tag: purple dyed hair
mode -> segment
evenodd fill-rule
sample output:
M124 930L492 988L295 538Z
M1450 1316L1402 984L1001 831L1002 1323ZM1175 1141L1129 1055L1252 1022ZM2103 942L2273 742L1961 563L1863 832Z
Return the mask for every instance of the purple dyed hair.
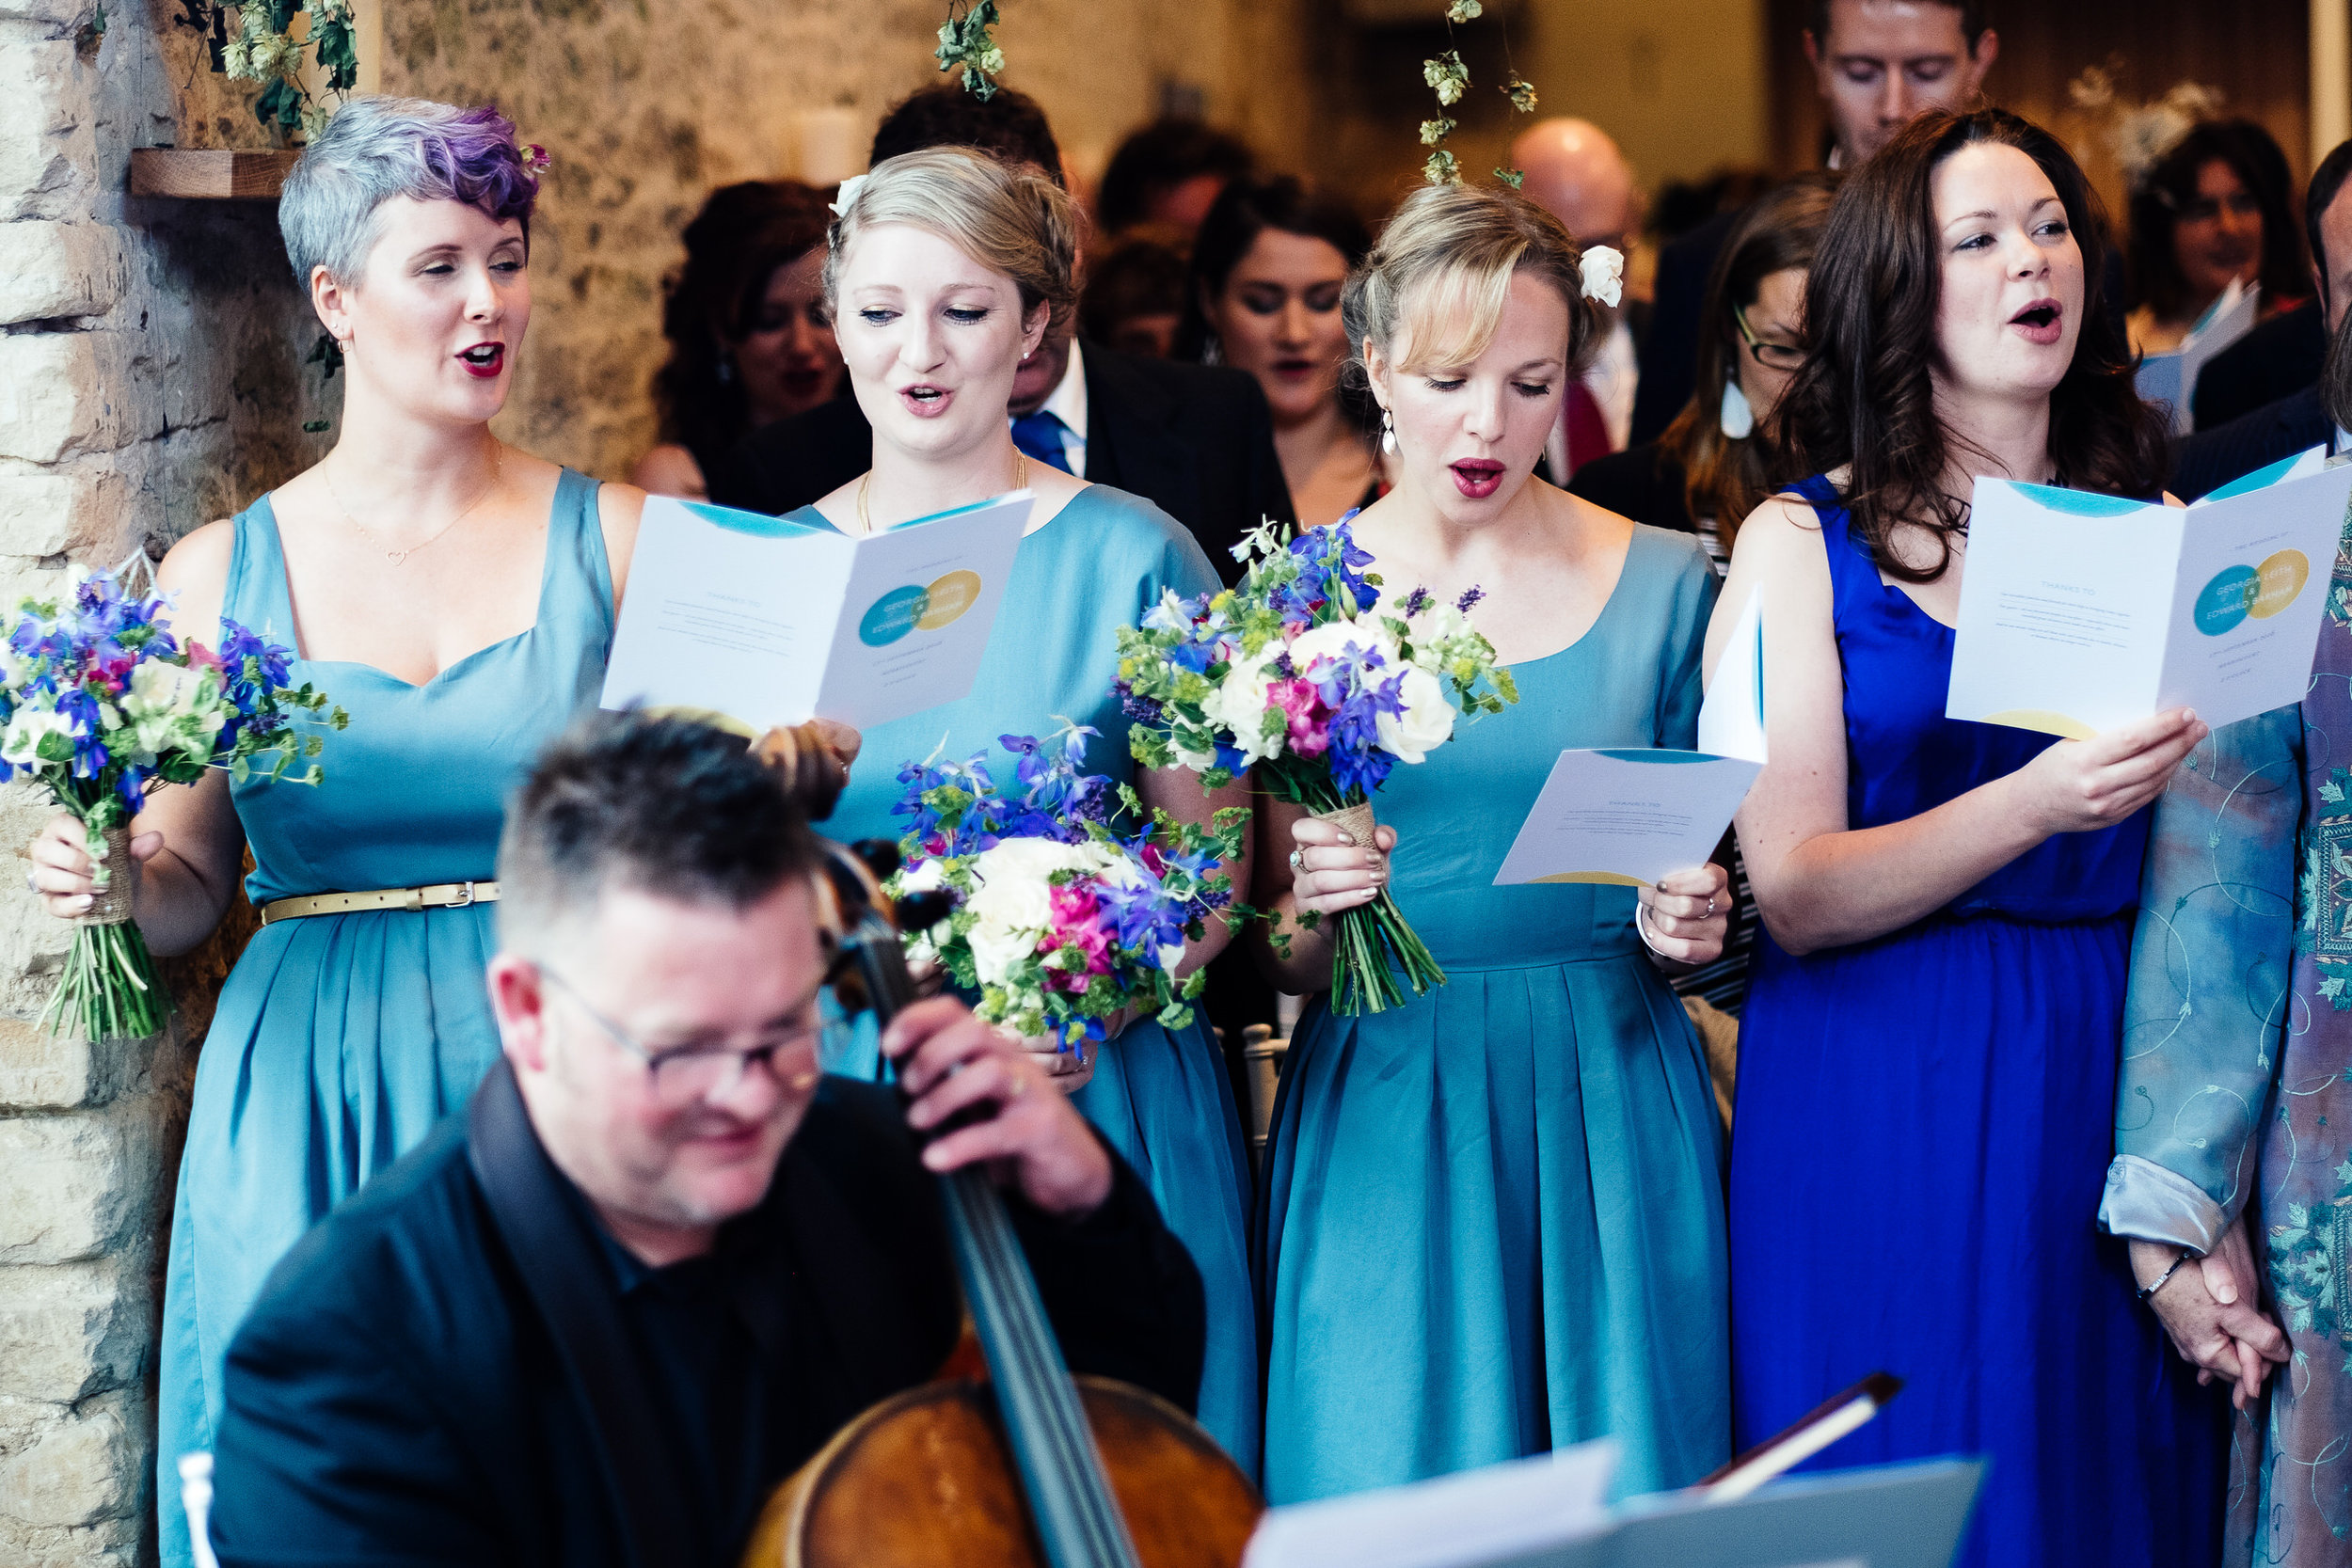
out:
M544 149L517 142L515 125L492 106L459 107L425 100L367 95L347 102L305 150L288 177L278 205L281 230L296 278L307 290L315 268L340 280L357 278L381 230L381 204L394 197L463 201L497 220L517 220L528 245L530 222L548 159Z

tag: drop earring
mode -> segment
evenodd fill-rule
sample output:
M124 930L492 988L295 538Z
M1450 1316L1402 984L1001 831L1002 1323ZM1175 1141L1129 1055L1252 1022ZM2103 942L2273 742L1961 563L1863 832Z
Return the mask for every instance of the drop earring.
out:
M1383 406L1379 447L1385 455L1392 457L1397 456L1399 449L1394 428L1392 410Z
M1722 436L1734 440L1747 439L1754 432L1755 420L1752 407L1735 378L1726 378L1720 408L1719 422Z

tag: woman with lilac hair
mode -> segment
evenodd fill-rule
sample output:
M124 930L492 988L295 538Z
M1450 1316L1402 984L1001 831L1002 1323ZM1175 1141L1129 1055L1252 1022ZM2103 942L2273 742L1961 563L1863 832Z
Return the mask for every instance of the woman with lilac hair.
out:
M279 215L292 265L348 369L341 436L327 457L233 517L198 529L170 550L157 582L177 594L177 626L209 641L224 615L295 649L295 680L314 680L352 715L348 730L329 739L318 789L233 785L223 776L155 796L135 824L135 917L154 952L181 953L206 940L223 916L247 847L256 863L245 885L263 922L225 983L198 1070L168 1254L160 1384L162 1554L167 1565L191 1560L175 1469L183 1452L209 1449L230 1337L270 1269L312 1222L461 1105L500 1050L484 987L503 797L543 744L596 696L643 497L505 447L487 428L505 402L530 311L529 226L543 160L495 110L368 96L345 106L306 150L286 183ZM53 914L69 919L90 904L89 865L61 816L34 842L35 880Z

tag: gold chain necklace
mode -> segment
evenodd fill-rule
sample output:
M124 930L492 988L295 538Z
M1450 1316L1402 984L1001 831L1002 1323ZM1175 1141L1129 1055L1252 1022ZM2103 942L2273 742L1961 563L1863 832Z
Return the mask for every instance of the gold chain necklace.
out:
M430 546L448 533L497 489L502 476L503 445L500 442L492 478L479 494L437 531L422 541L400 550L384 549L387 560L396 566L403 564L409 556ZM331 477L322 467L322 478L332 500L349 522L364 535L375 538L375 531L360 521L340 499Z
M861 479L857 494L856 515L861 534L870 535L874 532L868 510L868 494L872 473L870 467ZM1016 491L1028 487L1030 471L1028 459L1025 454L1016 451L1016 466L1014 478L1009 489Z

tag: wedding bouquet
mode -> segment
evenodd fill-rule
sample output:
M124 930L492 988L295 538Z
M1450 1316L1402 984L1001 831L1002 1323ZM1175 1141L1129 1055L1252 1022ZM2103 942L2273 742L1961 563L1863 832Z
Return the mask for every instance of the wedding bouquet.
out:
M1108 1021L1122 1010L1150 1015L1170 1029L1185 1026L1205 976L1175 977L1186 939L1201 936L1208 917L1241 918L1222 865L1240 854L1247 812L1229 808L1205 828L1144 812L1133 789L1079 770L1091 729L1072 725L1051 738L1002 736L1000 744L1016 757L1016 789L998 785L981 754L962 763L912 763L898 775L907 793L893 812L912 818L900 842L905 863L887 886L893 895L945 890L957 899L953 913L909 942L912 955L939 962L956 985L978 996L978 1015L1027 1037L1052 1037L1066 1051L1105 1038ZM1113 822L1121 808L1131 820L1151 820L1153 826L1132 837L1121 836Z
M1290 535L1264 524L1234 550L1249 566L1241 586L1186 601L1171 593L1135 627L1120 629L1118 691L1132 720L1131 749L1147 768L1194 768L1214 789L1248 768L1268 792L1336 824L1357 843L1371 847L1375 822L1370 800L1397 765L1416 765L1452 736L1459 714L1495 713L1518 699L1513 678L1468 618L1482 593L1474 588L1449 606L1421 588L1376 614L1382 584L1343 522ZM1374 1013L1405 1001L1398 976L1417 994L1446 977L1383 886L1375 899L1337 916L1332 1006L1342 1014Z
M193 783L209 768L224 768L238 784L255 776L315 784L322 775L314 762L322 742L293 730L296 714L342 730L348 718L309 685L287 687L290 654L224 618L218 649L179 642L168 630L167 599L129 596L114 575L76 572L65 599L20 601L0 648L0 782L29 779L84 824L97 891L92 909L79 918L63 974L41 1019L53 1030L71 1025L91 1038L143 1036L163 1026L167 999L142 936L130 917L129 824L155 785Z

